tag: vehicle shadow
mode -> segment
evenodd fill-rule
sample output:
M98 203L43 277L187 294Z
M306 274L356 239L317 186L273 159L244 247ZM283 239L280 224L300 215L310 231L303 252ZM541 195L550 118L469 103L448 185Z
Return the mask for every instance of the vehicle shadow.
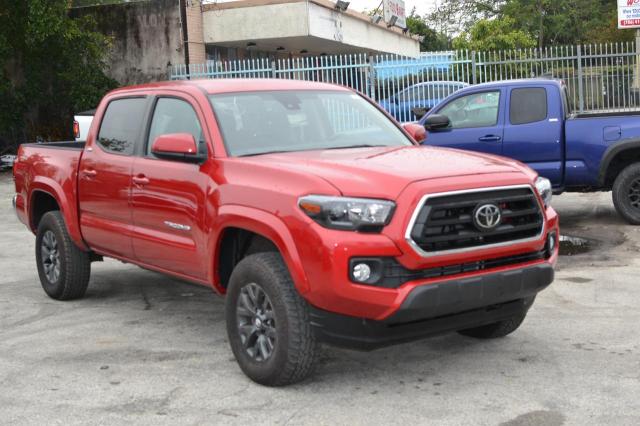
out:
M144 334L151 336L161 332L176 350L199 354L203 357L213 357L212 362L222 361L237 374L242 375L237 365L225 361L233 361L233 356L227 342L224 314L224 299L216 295L208 288L167 277L157 273L128 266L115 271L105 268L94 271L86 299L77 303L84 304L93 311L100 309L116 310L119 323L126 327L147 328ZM532 337L526 331L519 335L491 341L483 341L465 337L453 333L367 352L351 351L328 346L322 346L315 374L306 383L330 388L346 380L356 382L374 380L381 383L390 380L420 384L430 380L439 383L438 377L456 372L462 366L477 363L479 371L485 371L488 365L495 365L495 356L499 353L521 351L522 342ZM151 340L143 344L152 350L156 342ZM496 374L507 374L508 367L502 367ZM126 328L120 328L121 332L127 333Z

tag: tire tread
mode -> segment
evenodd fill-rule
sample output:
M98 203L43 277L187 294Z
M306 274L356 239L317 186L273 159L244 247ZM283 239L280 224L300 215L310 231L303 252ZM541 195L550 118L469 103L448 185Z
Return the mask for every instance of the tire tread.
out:
M474 328L457 331L459 334L470 337L481 339L492 339L505 337L517 330L524 321L527 313L517 315L502 321Z
M626 190L626 185L629 179L636 178L640 178L640 163L636 163L625 167L616 178L613 185L612 194L613 202L617 212L630 224L635 225L640 225L640 209L636 209L629 205Z
M89 253L80 250L71 239L68 233L63 217L59 211L51 211L43 215L38 227L38 234L42 234L47 230L53 231L58 239L61 239L58 244L62 246L63 250L60 250L62 257L62 265L64 269L61 273L61 284L62 288L60 292L52 293L46 290L48 295L53 298L59 300L70 300L82 298L86 292L90 278L91 266L91 262ZM40 249L36 244L36 252ZM41 280L46 279L41 276ZM36 256L39 259L38 253Z
M286 310L288 328L287 342L288 346L286 350L287 358L279 371L269 374L269 378L261 378L249 377L259 383L269 386L285 386L302 381L312 373L317 357L318 346L315 335L310 323L309 311L307 303L298 293L288 270L280 254L276 252L260 252L246 257L239 262L232 273L230 286L235 284L234 275L252 267L256 273L275 284L281 300ZM234 301L228 300L227 308L230 315ZM231 340L234 330L228 329ZM236 357L242 368L242 361ZM227 322L231 318L227 316Z

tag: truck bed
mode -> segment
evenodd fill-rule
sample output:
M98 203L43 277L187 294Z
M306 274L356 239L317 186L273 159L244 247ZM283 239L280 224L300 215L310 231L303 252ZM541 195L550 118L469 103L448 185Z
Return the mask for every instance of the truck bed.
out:
M30 219L31 203L39 197L55 197L59 202L59 206L72 237L78 246L83 246L78 224L77 193L77 178L78 166L85 144L72 141L65 142L21 144L18 153L18 160L15 165L14 172L16 191L16 212L20 220L24 223L34 232L36 231Z
M56 149L69 149L78 150L82 151L85 146L85 141L79 141L81 142L73 141L62 141L58 142L33 143L22 144L21 147L36 147Z
M598 111L582 113L578 113L572 114L566 118L567 120L576 119L605 118L612 117L621 117L640 116L640 110L611 111Z

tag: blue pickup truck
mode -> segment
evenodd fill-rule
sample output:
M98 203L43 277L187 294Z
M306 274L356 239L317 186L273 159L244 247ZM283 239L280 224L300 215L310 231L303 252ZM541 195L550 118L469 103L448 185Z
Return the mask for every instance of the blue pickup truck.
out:
M457 92L429 111L419 122L430 132L424 144L484 152L514 158L528 165L550 180L556 193L567 191L612 191L614 205L621 216L630 223L640 225L640 112L617 112L578 114L571 112L565 83L550 79L531 79L488 83L468 87Z

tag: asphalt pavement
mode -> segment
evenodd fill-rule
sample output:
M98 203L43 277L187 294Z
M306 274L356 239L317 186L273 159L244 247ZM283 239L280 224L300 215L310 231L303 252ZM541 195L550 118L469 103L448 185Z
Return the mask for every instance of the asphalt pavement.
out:
M324 347L315 376L301 384L278 390L250 383L237 366L226 339L223 301L210 290L112 260L94 264L89 290L83 301L57 302L46 297L39 284L34 258L34 236L16 219L11 208L13 185L9 172L0 176L0 424L144 424L153 425L198 424L260 424L364 425L381 424L478 425L639 425L640 417L640 227L627 226L615 213L608 193L562 195L552 201L561 216L562 234L588 239L588 252L561 257L555 282L539 296L522 328L508 338L482 342L454 334L366 353Z

